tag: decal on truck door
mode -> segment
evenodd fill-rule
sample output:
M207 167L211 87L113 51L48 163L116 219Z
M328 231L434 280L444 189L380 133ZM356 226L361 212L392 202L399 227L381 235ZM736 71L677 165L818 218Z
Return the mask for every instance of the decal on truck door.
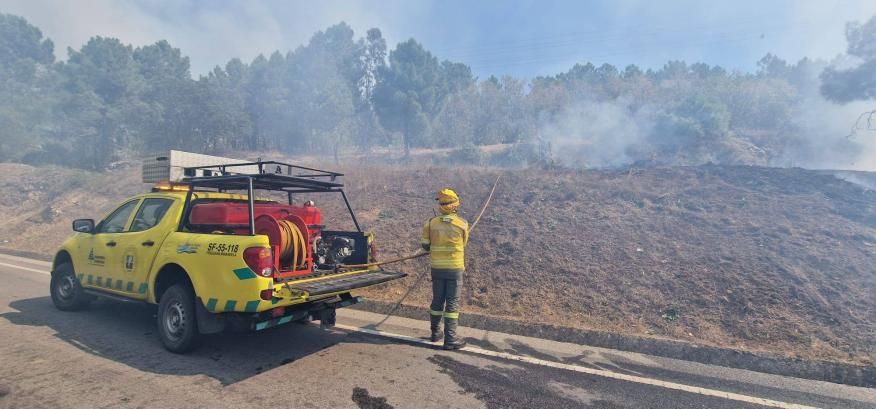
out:
M92 248L89 253L88 258L88 263L93 265L102 266L105 264L105 258L104 256L96 255L94 253L94 249Z
M199 248L199 245L186 243L178 246L177 247L177 253L180 254L196 254Z
M125 256L125 260L124 267L126 272L132 272L134 269L134 262L135 258L133 254L129 254Z

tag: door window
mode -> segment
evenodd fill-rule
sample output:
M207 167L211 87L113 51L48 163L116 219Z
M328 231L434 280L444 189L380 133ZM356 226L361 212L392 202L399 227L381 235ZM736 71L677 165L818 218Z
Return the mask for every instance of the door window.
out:
M140 207L133 221L130 232L138 232L147 230L158 224L163 218L169 208L173 203L173 199L157 198L146 198Z
M134 210L139 200L133 200L124 204L113 212L113 213L101 222L98 228L98 233L119 233L124 231L131 214Z

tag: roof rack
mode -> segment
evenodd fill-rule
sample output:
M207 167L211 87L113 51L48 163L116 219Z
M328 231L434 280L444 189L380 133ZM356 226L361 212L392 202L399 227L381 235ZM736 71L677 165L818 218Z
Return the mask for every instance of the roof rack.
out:
M344 174L336 172L273 161L258 161L254 162L231 163L216 165L188 167L184 168L184 176L182 182L199 187L213 188L221 190L243 190L249 188L251 179L253 189L280 191L294 193L339 191L344 185L336 180Z
M248 197L249 223L250 234L255 236L254 211L254 190L264 190L286 192L290 204L292 204L292 194L300 193L339 192L358 232L362 230L343 188L343 184L336 180L344 174L336 172L288 164L280 162L260 160L256 162L245 162L203 166L184 167L182 182L191 185L186 197L184 215L180 222L181 231L191 206L193 192L198 188L211 188L219 191L246 190Z

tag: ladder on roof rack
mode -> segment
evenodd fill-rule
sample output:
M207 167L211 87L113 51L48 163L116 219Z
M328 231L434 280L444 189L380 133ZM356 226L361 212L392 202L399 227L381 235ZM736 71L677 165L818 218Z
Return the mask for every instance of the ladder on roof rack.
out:
M276 161L259 161L254 162L228 163L213 165L186 167L184 172L186 177L197 177L200 171L201 176L212 176L213 172L219 173L215 176L240 175L249 175L256 174L263 175L268 174L288 176L313 179L326 178L333 182L339 177L344 175L342 173L290 164ZM301 171L307 171L307 173L297 173Z
M172 150L166 152L150 156L143 160L142 175L143 183L156 183L164 181L179 182L186 178L217 176L270 174L290 176L305 179L324 180L335 182L342 173L274 161L250 160L245 160Z

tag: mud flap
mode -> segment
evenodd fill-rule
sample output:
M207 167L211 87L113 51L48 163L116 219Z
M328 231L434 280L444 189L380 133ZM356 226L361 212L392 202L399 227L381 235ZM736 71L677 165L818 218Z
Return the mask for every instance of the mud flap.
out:
M217 314L209 312L205 307L200 298L196 298L195 305L197 322L197 326L200 334L215 334L224 331L226 324L224 314Z
M320 322L320 328L324 329L334 327L336 323L336 308L327 308L319 311L318 319Z
M304 305L293 309L287 309L287 315L278 318L274 318L263 321L251 322L251 328L258 331L292 322L299 322L320 321L322 329L334 326L336 318L336 309L346 307L363 302L363 297L353 297L348 293L340 295L340 300L336 300L325 302L318 302L315 304ZM237 315L232 314L227 317L229 322L233 324Z

